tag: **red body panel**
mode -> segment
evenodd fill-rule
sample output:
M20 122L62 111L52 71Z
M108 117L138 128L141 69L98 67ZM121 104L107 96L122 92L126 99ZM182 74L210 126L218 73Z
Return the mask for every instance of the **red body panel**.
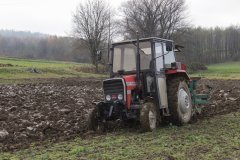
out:
M124 78L124 79L126 83L126 88L127 92L126 96L127 94L126 98L127 104L127 108L130 109L131 102L131 98L132 90L136 89L137 85L136 75L127 75L122 77Z
M167 70L166 73L167 74L171 74L182 73L186 73L186 70L172 69L171 70Z
M186 78L190 79L188 75L186 69L187 71L187 68L185 64L180 64L182 65L178 68L167 70L166 70L165 74L168 75L176 74L180 73L184 75L185 77L186 75Z
M182 65L178 65L180 66L174 69L171 69L166 71L166 74L171 74L182 73L186 73L187 68L185 64L180 64Z
M183 70L187 71L185 70L187 70L187 66L185 64L181 64L182 71Z

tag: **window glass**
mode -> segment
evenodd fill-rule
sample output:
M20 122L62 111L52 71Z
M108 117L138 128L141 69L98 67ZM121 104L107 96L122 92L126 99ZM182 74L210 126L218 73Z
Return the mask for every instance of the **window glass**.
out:
M113 66L113 72L118 72L119 70L130 71L136 71L136 57L137 49L136 44L128 43L130 44L125 44L116 46L114 47ZM140 58L141 70L143 70L150 69L151 53L151 43L149 42L140 42L139 46L140 48Z
M119 48L114 48L114 52L113 65L113 72L117 72L119 69L120 71L121 65L120 66L121 61L121 49Z
M162 54L163 56L162 52L163 54L162 48L162 46L163 48L162 43L155 43L156 58L156 67L157 71L161 71L159 70L163 68L163 59Z
M165 64L170 64L176 61L175 58L175 56L174 51L167 51L166 49L166 45L164 42L164 48L165 60Z
M124 61L122 63L124 64L122 68L126 71L132 71L136 70L136 60L135 49L133 48L125 48L124 53Z

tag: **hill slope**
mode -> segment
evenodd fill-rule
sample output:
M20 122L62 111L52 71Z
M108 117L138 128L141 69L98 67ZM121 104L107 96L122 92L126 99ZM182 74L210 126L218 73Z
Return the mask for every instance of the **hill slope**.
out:
M17 58L0 58L0 81L16 80L27 79L46 78L50 78L71 77L103 77L106 75L99 75L92 73L86 73L88 69L89 70L94 70L94 66L87 64L68 62L55 61L39 60L15 59Z

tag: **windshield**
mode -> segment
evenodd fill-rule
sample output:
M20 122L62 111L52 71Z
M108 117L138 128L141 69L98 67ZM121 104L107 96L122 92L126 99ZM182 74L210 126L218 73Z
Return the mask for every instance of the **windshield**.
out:
M136 58L137 48L134 44L130 43L129 44L125 44L116 46L114 47L113 66L113 72L115 73L119 71L120 70L124 70L125 72L130 71L136 71ZM141 70L143 70L150 69L151 53L151 43L149 42L140 42L139 47L140 45L140 58Z

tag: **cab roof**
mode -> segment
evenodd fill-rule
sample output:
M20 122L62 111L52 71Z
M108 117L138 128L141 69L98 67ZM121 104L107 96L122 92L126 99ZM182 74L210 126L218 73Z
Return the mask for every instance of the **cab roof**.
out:
M148 38L143 38L139 39L139 42L151 41L155 41L168 42L174 42L171 40L160 38L154 37L150 37ZM118 45L122 44L135 43L137 42L137 39L131 39L133 40L128 40L117 42L111 44L113 45Z

